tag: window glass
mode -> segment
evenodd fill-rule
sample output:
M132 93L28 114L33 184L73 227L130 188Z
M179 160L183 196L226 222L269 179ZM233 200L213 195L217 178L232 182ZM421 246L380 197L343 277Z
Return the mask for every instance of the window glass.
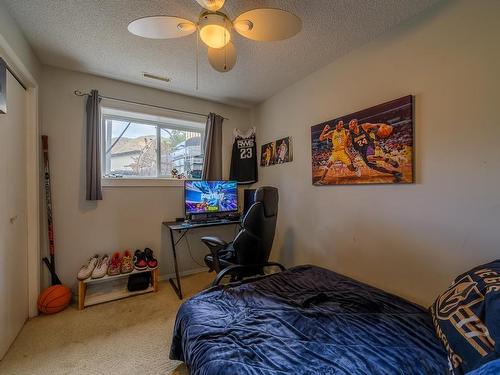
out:
M198 129L191 127L184 129L180 126L173 124L155 123L147 121L142 122L136 118L130 119L108 115L103 117L103 176L111 178L156 178L175 177L174 174L191 179L197 179L201 178L203 159L202 145L203 141L203 123Z

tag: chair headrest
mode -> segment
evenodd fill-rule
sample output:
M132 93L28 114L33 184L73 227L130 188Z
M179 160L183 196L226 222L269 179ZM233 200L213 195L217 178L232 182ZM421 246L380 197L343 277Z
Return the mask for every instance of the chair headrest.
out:
M278 204L279 200L278 189L270 186L266 186L258 188L255 192L255 202L262 202L264 207L264 213L266 217L276 216L278 211Z

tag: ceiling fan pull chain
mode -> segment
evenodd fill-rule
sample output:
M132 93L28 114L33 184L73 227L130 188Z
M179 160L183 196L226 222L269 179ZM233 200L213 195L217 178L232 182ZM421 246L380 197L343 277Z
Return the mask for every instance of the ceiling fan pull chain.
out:
M199 27L197 27L196 38L196 70L195 74L196 78L196 82L195 87L198 92L199 84Z
M224 50L225 56L224 67L224 71L227 71L227 44L226 35L224 32ZM225 19L224 21L224 25L227 30L227 20Z

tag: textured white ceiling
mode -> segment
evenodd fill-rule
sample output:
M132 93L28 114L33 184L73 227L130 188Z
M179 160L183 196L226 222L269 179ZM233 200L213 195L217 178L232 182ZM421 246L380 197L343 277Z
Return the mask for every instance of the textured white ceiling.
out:
M130 34L126 28L131 20L148 15L167 14L196 20L202 8L193 0L0 0L4 2L22 29L41 61L45 64L77 71L87 72L172 91L238 105L252 105L263 100L356 47L367 42L401 22L417 14L439 0L227 0L223 9L232 19L244 11L258 7L275 7L291 11L303 20L303 30L290 40L277 42L254 42L233 33L239 59L234 69L227 73L216 72L208 64L205 47L200 43L199 90L195 90L196 44L195 35L169 40L147 40ZM169 84L147 81L142 78L142 72L168 76L171 80Z

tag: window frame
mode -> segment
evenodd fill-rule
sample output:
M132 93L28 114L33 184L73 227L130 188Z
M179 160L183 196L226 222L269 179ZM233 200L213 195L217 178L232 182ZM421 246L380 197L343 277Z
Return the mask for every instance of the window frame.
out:
M178 179L166 174L161 175L161 133L162 129L175 130L200 133L201 141L201 152L204 156L205 125L202 121L198 121L191 119L175 119L175 118L152 115L146 112L140 112L133 110L124 110L107 107L101 112L101 162L101 178L102 186L106 187L123 186L183 186L184 179ZM126 176L116 177L107 175L108 172L106 166L107 160L106 151L107 147L106 138L106 124L107 120L115 120L147 125L155 126L156 130L156 176ZM110 113L106 111L130 113L132 116ZM140 116L149 117L153 116L158 118L158 120L150 120ZM193 124L187 126L186 122ZM192 178L194 181L199 179Z

